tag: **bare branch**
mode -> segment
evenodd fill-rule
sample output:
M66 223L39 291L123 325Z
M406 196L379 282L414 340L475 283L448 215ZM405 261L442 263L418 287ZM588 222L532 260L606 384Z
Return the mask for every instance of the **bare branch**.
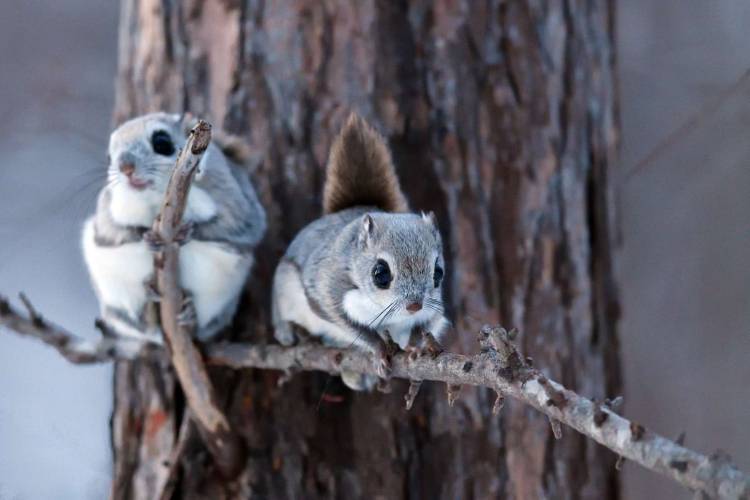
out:
M111 361L117 359L134 359L155 347L138 341L106 334L106 328L100 320L96 320L95 325L104 335L96 341L85 339L74 335L62 327L46 320L39 314L25 295L21 294L21 299L30 315L25 316L10 304L6 298L0 296L0 325L23 335L34 337L53 347L68 361L75 364L90 364Z
M194 436L197 437L197 433L189 407L185 412L178 434L178 438L170 454L168 466L167 480L163 483L161 493L157 496L161 500L170 500L177 484L177 477L179 472L181 460Z
M470 385L493 389L498 395L493 411L500 411L505 397L511 397L535 408L549 417L553 427L562 423L593 439L619 455L618 467L625 458L666 476L691 489L713 498L745 498L750 496L750 477L732 465L726 455L718 452L708 456L693 451L672 440L646 430L643 426L616 414L613 409L622 401L619 397L603 405L583 397L544 376L540 371L526 364L504 329L484 327L480 336L482 353L472 356L444 352L436 357L428 356L415 357L403 352L392 357L392 377L415 381L437 381L453 386ZM231 343L218 343L204 346L207 363L237 369L255 368L285 371L314 370L337 374L344 370L377 375L377 370L369 354L353 350L333 349L310 343L293 347ZM46 332L29 331L32 320L22 317L4 301L0 301L0 323L19 333L36 337L55 347L68 359L68 353L58 345L75 345L74 335L44 320L45 328L52 329L63 341L52 342ZM131 357L116 349L86 363ZM409 393L417 391L410 387Z
M392 362L392 376L412 380L437 381L452 385L470 385L492 388L501 395L510 397L534 407L549 417L554 424L562 423L593 439L619 455L670 478L695 491L700 491L712 497L731 498L744 498L750 495L750 477L717 455L708 457L680 445L616 414L608 407L603 407L547 378L536 369L526 366L512 366L521 356L501 329L485 327L483 337L498 340L503 352L490 348L475 356L444 353L433 359L428 356L412 359L405 353L394 355ZM367 353L337 350L314 345L302 345L290 348L272 345L256 346L236 344L217 344L208 346L206 352L210 363L236 368L287 369L294 366L300 369L339 373L343 370L376 374L376 369ZM595 414L599 411L605 412L608 417L597 426Z
M179 254L181 225L192 180L199 167L199 163L211 140L211 126L203 120L192 129L184 148L179 155L168 184L161 210L155 221L149 238L159 243L161 248L154 258L157 288L160 295L159 307L161 324L176 374L184 391L195 422L218 467L226 477L232 477L242 469L243 448L240 440L232 431L227 419L219 407L216 396L199 350L195 346L192 339L195 328L195 320L188 321L184 313L192 311L192 304L186 298L180 285L179 272Z

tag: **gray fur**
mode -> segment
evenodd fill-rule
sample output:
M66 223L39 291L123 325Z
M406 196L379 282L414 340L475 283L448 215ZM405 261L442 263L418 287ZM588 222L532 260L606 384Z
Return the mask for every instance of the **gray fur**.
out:
M292 323L299 325L329 344L344 347L358 345L378 355L383 355L384 340L393 339L403 348L412 345L411 334L415 327L423 327L439 338L447 322L443 316L442 295L442 280L436 288L434 278L437 267L444 268L441 238L433 216L404 213L389 213L372 206L353 206L327 215L309 224L292 241L277 269L273 289L273 320L277 339L284 345L294 342ZM359 141L359 146L377 148L377 152L361 151L357 167L359 178L366 174L368 167L372 175L381 174L386 162L377 160L388 152L380 136L372 132L367 141ZM373 283L372 271L379 259L387 260L394 278L387 289L380 289ZM345 383L355 389L371 388L374 381L355 374L342 374ZM383 187L394 191L381 194L386 199L402 197L399 184L395 181ZM338 178L345 171L344 156L335 150ZM339 192L337 198L356 205L354 193ZM355 124L360 129L370 130L361 121L350 119L342 135ZM413 314L406 311L406 306L415 302L423 305L423 310ZM395 178L395 171L388 161L388 176ZM340 150L346 141L340 138L336 140ZM338 179L336 188L347 186Z
M100 248L122 248L130 244L141 244L144 233L150 229L158 210L179 150L186 143L186 132L192 125L181 116L163 113L155 113L137 118L121 125L112 135L109 148L110 156L109 181L99 194L96 211L88 223L93 222L93 246ZM248 269L252 260L252 252L266 231L266 214L245 171L240 167L229 162L220 149L212 143L201 161L199 173L195 177L191 190L202 191L202 196L207 196L212 207L212 216L192 220L191 241L206 242L243 257L243 270ZM120 222L114 215L113 190L118 189L122 192L127 180L118 170L123 163L133 164L138 178L151 184L142 191L127 191L133 205L146 206L130 224ZM142 313L130 312L102 303L102 313L105 319L129 332L141 330L147 338ZM208 321L199 333L200 338L208 338L229 323L236 309L239 297L238 293L223 303L222 311ZM154 130L163 130L169 133L176 146L176 152L170 156L157 155L149 140ZM100 266L90 250L87 255L88 267ZM137 294L143 291L134 289L126 294ZM125 269L132 263L122 262ZM100 300L102 295L95 283ZM106 280L100 283L109 284Z
M360 323L348 317L342 306L344 294L350 290L359 289L373 295L380 294L389 295L389 300L397 300L404 303L422 299L426 296L441 299L441 288L434 289L433 276L435 261L432 257L434 251L438 252L438 265L443 266L440 235L432 224L416 214L389 214L365 206L346 210L320 218L303 229L291 243L284 258L294 263L302 272L302 281L309 301L314 301L313 309L319 309L327 320L370 334L375 333L374 325ZM401 271L388 290L380 290L372 282L371 271L382 252L387 252L395 257L397 269ZM372 233L363 239L363 218L367 213L375 223Z
M240 252L251 252L266 232L266 214L246 173L242 168L229 162L218 147L212 143L206 154L206 165L201 165L202 170L192 184L205 190L217 204L218 214L209 220L197 223L193 229L192 238L199 241L209 241L223 243ZM117 164L126 161L143 166L147 176L159 184L160 189L165 189L176 156L160 161L152 161L157 157L144 137L136 136L130 143L127 151L114 160L110 166L110 176L116 174ZM139 239L150 226L122 226L113 221L108 208L110 200L110 187L105 187L99 195L96 216L96 234L103 244L119 244ZM163 113L155 113L136 120L159 120L177 142L178 149L184 146L186 139L184 132L185 125L180 116Z
M266 214L245 171L227 161L216 148L216 155L220 158L212 158L211 167L207 169L205 175L196 181L196 185L206 190L218 204L219 211L216 217L204 223L196 225L193 234L194 239L202 241L214 241L230 245L240 252L250 252L262 238L266 230ZM215 168L218 161L223 161L227 168Z

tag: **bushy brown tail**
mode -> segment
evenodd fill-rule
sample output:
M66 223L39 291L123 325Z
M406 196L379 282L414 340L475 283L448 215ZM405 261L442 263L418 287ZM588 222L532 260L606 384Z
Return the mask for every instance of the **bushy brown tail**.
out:
M352 113L331 147L327 168L323 197L323 205L325 214L332 213L356 206L373 206L388 212L405 212L409 210L407 201L401 190L389 150L382 136L356 114Z

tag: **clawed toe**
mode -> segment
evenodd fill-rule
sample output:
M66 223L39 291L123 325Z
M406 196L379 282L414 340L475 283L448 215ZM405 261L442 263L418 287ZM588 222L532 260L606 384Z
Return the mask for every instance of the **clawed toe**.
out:
M197 323L197 315L192 299L191 295L186 295L183 299L181 311L177 316L177 320L179 325L186 328L192 328L196 327Z
M190 240L195 226L193 222L187 222L180 227L177 232L174 239L178 244L182 246Z
M146 295L147 301L151 302L155 302L157 303L161 301L161 295L158 290L156 284L151 280L147 280L144 285L146 291Z
M428 355L434 359L442 353L444 352L444 348L431 333L427 331L423 331L423 345L422 347L423 353Z
M160 234L152 230L147 230L143 235L143 240L147 245L151 251L155 252L162 251L164 246L164 240L162 239Z
M375 389L379 392L386 394L392 393L392 388L389 380L378 378L375 384Z
M390 379L392 372L392 368L391 359L386 352L381 352L377 361L376 368L377 375L382 379Z
M280 322L275 325L274 332L274 337L281 345L286 346L290 346L294 345L297 341L297 337L294 332L293 325L287 322Z
M164 240L159 233L152 230L148 230L143 235L143 240L148 246L151 251L157 252L163 251L165 244ZM193 222L188 222L179 227L174 237L174 242L178 243L181 246L191 240L195 225Z
M431 333L427 331L422 331L422 337L418 345L407 345L405 349L408 355L409 359L413 361L420 357L429 356L434 359L442 353L444 349Z

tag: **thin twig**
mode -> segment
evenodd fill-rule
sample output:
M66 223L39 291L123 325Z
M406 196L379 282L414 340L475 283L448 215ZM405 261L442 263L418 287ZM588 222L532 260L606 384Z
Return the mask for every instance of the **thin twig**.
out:
M211 126L204 121L200 121L191 131L185 146L179 154L165 193L164 201L149 238L157 242L161 248L154 257L156 280L159 295L160 320L172 362L199 431L220 471L227 477L232 477L242 469L243 449L240 440L231 430L228 420L219 407L216 396L199 350L195 346L192 340L196 322L189 322L181 315L185 312L186 298L180 285L179 272L179 235L182 229L182 221L192 180L199 167L199 163L211 140Z
M178 434L176 442L170 454L168 468L169 468L166 480L162 486L162 492L156 497L162 500L170 500L176 486L182 459L190 443L198 435L192 417L189 407L185 412Z
M499 411L506 396L532 406L552 419L576 430L623 457L664 475L697 492L701 492L713 498L747 498L750 494L750 477L733 466L722 452L707 456L688 449L676 442L646 430L643 426L616 414L612 408L581 396L544 376L539 370L519 361L523 358L503 329L484 327L480 336L482 353L472 356L444 352L434 358L430 356L413 357L406 353L398 353L392 357L392 377L413 380L435 381L453 385L471 385L493 389L499 396L494 407ZM332 349L312 343L291 347L234 343L218 343L204 346L206 361L210 364L238 369L313 370L336 374L349 371L377 375L376 369L369 354L353 350ZM31 329L32 320L18 315L15 311L10 314L14 319L7 322L9 305L0 300L0 323L17 332L37 337L56 348L68 359L68 351L59 347L64 344L74 345L77 339L63 329L55 330L69 340L65 342L49 342L47 334ZM85 361L92 362L120 359L121 351L112 350L105 356ZM621 401L617 398L610 403Z
M25 317L18 309L14 308L6 298L0 296L0 324L17 333L28 336L34 337L53 347L68 361L75 364L88 364L106 362L118 359L133 359L155 347L136 340L108 335L104 335L96 340L88 340L74 335L62 327L45 319L35 310L30 301L25 295L20 295L29 315ZM104 333L104 327L98 319L94 324Z

